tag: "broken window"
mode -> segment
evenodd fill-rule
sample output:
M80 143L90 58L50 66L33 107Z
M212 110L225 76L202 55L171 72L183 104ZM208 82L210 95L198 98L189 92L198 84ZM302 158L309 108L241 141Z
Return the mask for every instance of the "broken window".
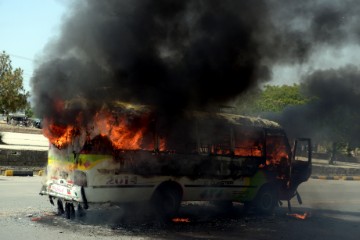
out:
M196 153L196 134L195 125L194 121L186 120L182 120L171 124L170 126L166 125L162 125L158 128L157 135L158 133L159 150L162 151L174 153L182 153L189 154Z
M268 131L266 138L266 165L277 165L281 163L282 162L287 163L285 162L289 162L290 148L286 136L281 132L270 132Z
M263 130L261 129L252 128L238 127L238 126L234 128L234 154L235 156L244 157L259 157L263 156L264 144L264 137Z
M230 126L217 122L210 122L206 123L203 123L198 127L199 131L199 153L208 153L216 155L229 155L232 153L231 148L231 133Z

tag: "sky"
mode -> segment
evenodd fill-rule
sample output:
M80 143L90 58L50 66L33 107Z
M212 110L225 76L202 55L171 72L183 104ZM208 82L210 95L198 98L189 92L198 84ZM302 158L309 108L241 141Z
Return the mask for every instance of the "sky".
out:
M12 61L13 68L20 68L24 70L24 86L27 91L30 91L30 79L32 75L37 56L41 55L44 47L50 39L56 37L59 33L59 29L64 12L65 14L67 3L71 0L0 0L0 52L4 51L9 54Z

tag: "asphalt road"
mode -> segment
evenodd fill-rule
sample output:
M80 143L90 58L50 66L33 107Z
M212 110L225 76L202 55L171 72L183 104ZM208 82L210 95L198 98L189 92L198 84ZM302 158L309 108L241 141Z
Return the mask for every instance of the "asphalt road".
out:
M312 180L300 186L299 191L302 197L303 203L302 207L310 208L316 210L339 211L345 213L360 213L360 181L354 181L332 180L328 181L322 180ZM358 216L358 221L360 221L360 216Z
M208 204L201 204L189 203L182 206L179 217L190 219L188 223L181 223L163 224L145 209L139 207L129 210L114 206L91 207L85 216L69 220L55 214L56 210L49 202L47 197L38 195L41 184L42 177L8 177L0 176L0 239L4 240L11 239L43 240L48 239L183 239L289 239L324 239L331 240L358 239L360 235L360 193L359 182L349 181L310 180L299 188L304 204L301 206L297 204L296 199L292 200L293 212L302 214L306 212L310 215L307 219L301 220L288 216L286 204L270 216L259 216L252 213L245 213L241 205L236 205L232 211L228 212L219 210Z
M49 145L49 143L48 139L41 134L22 133L8 132L1 132L2 136L2 141L6 144L0 144L0 148L11 149L19 149L38 150L47 150Z

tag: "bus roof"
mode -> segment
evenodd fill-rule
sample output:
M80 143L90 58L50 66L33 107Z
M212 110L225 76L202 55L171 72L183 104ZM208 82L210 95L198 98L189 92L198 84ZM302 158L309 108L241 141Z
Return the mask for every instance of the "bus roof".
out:
M253 117L235 114L224 113L212 112L199 112L197 111L190 114L199 119L214 119L223 120L230 123L231 124L243 126L259 127L264 128L273 128L280 129L281 127L279 124L273 121L265 119L258 117Z
M245 126L256 127L281 129L281 126L276 122L258 117L254 117L235 114L214 112L188 111L186 111L186 116L190 118L192 117L201 120L201 119L206 120L218 120L227 122L230 124ZM135 104L119 101L115 101L106 104L106 107L111 108L116 112L127 111L138 114L145 113L149 113L153 111L152 107L147 105ZM79 99L73 99L72 101L68 101L65 108L72 108L75 106L81 104L82 108L86 108L95 102L85 100L81 98Z

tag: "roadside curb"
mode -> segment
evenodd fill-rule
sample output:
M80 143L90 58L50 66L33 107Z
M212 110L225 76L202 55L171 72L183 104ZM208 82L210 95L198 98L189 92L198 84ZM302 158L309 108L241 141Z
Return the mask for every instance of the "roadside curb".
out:
M33 171L16 170L5 170L4 172L4 176L33 176Z
M22 169L4 168L0 167L0 176L45 176L46 174L46 169L41 169L37 168L31 169Z
M348 180L352 181L352 180L356 181L360 181L360 176L311 176L312 179L330 180Z
M360 180L360 176L346 176L342 179L345 180L355 180L359 181Z

